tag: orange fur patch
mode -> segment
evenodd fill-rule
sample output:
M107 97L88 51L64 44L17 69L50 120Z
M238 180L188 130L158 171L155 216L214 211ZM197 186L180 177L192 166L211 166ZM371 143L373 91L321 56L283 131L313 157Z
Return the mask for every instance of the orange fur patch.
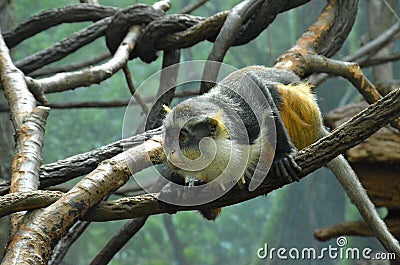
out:
M280 84L276 86L281 96L283 104L280 112L281 117L291 139L296 148L300 150L314 142L318 139L321 125L321 114L314 95L311 91L311 86L305 82L300 84L296 84L286 85Z

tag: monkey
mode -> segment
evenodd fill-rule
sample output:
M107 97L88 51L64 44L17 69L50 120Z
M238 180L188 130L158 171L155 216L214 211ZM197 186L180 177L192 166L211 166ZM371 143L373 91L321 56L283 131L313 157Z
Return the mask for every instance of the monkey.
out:
M261 66L249 66L230 74L204 94L184 100L171 109L165 105L166 116L163 121L163 144L167 158L164 164L173 182L183 185L194 186L216 182L222 190L227 182L236 182L243 188L249 188L249 184L258 175L267 174L270 169L274 175L288 183L299 180L297 176L301 169L294 160L295 153L328 134L323 125L321 112L317 104L311 85L301 81L292 71ZM325 165L332 171L378 239L387 250L400 254L400 246L380 217L353 170L345 158L340 155ZM222 209L202 209L200 213L208 220L215 220ZM271 132L274 126L276 131L275 138ZM224 174L228 176L219 181L219 177Z

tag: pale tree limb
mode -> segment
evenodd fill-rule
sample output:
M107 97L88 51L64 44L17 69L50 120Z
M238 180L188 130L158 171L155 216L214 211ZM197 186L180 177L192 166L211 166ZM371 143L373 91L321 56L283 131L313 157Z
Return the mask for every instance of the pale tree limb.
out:
M36 102L26 85L23 73L15 67L10 56L9 51L2 36L0 34L0 74L3 89L11 110L11 115L16 135L16 148L15 155L12 162L12 171L10 192L20 192L37 190L39 185L39 171L41 160L41 151L43 143L44 132L44 128L50 109L46 107L36 107ZM24 213L18 213L13 215L11 219L12 229L12 233L17 230Z
M153 136L160 134L161 128L156 128L158 129L146 131L145 133L120 140L87 152L79 154L55 162L40 166L40 187L41 189L63 183L71 179L87 174L96 168L103 160L108 159L122 152L127 149L142 143ZM0 195L8 194L10 183L2 183L0 186Z
M6 45L2 36L0 36L0 69L1 79L3 87L4 93L9 103L9 106L12 114L11 117L13 124L15 130L19 130L23 123L26 116L33 111L36 106L36 102L34 98L28 89L24 79L25 78L23 73L15 67L9 54L9 51Z
M320 140L308 147L298 152L295 158L296 163L304 169L300 174L301 178L322 166L338 155L361 142L395 118L399 116L400 112L400 89L392 92L376 103L364 110ZM132 197L122 198L114 201L100 202L97 207L82 217L84 220L97 221L107 221L134 218L166 212L165 209L160 208L157 198L157 193L148 194ZM269 174L265 181L255 191L251 192L238 188L234 188L222 197L210 203L199 206L184 207L180 206L171 206L171 210L176 211L198 210L210 208L217 208L239 203L270 192L281 187L286 184L281 180ZM46 201L42 198L48 197L47 201L47 205L50 204L63 194L59 192L39 191L27 193L5 195L0 200L0 216L6 215L14 211L25 210L31 210L40 207L46 206ZM152 143L152 147L145 149L151 153L153 158L152 162L156 164L163 161L161 142L154 142L154 140L150 140L145 143ZM141 148L138 145L133 149Z
M68 192L55 202L47 207L42 209L31 212L24 220L24 225L19 228L9 245L3 260L3 264L10 264L14 263L23 264L42 264L47 262L50 258L52 251L56 243L66 234L68 230L76 221L84 216L89 209L101 201L105 197L128 181L130 175L152 165L150 161L163 161L163 157L162 150L155 150L154 146L159 146L160 142L157 140L148 141L144 144L130 149L108 160L103 161L98 167L84 178ZM130 168L135 171L131 173Z

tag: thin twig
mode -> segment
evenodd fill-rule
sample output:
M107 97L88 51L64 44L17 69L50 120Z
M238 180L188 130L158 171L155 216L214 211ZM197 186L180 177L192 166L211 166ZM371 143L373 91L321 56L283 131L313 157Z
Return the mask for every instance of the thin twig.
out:
M185 14L189 14L203 5L210 0L198 0L197 2L191 3L181 9L178 13Z
M147 220L147 216L145 217L135 218L126 222L122 229L116 233L98 253L90 263L90 265L104 265L108 264L111 259L137 232L141 229Z
M85 67L97 64L111 57L111 54L107 52L96 57L84 61L73 63L68 64L60 66L51 67L47 67L40 69L34 71L29 74L29 76L35 78L48 75L54 74L71 71L77 70Z
M122 68L124 73L125 79L126 81L131 94L132 94L136 101L140 106L145 114L149 113L149 109L144 100L138 94L132 80L133 78L130 71L128 66L126 65Z

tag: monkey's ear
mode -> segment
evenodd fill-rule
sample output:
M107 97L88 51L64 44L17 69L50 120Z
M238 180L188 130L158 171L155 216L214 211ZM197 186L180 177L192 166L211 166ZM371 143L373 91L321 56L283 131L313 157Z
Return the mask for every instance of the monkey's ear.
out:
M162 107L166 113L170 113L172 111L168 106L164 104Z
M211 122L215 125L216 125L217 133L218 135L222 135L225 138L229 138L229 134L224 124L223 115L223 110L221 109L219 109L217 113L211 118Z

